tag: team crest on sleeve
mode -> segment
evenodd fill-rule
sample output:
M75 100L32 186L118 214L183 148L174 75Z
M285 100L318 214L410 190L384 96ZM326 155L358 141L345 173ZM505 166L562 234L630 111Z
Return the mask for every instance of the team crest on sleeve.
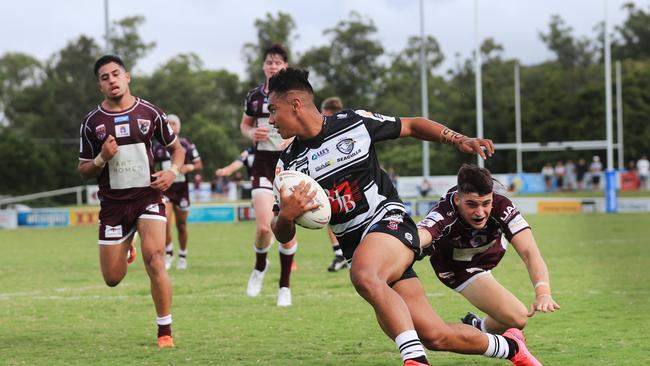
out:
M107 134L105 125L103 124L101 124L95 127L95 132L96 136L99 140L103 140L105 139Z
M151 123L151 121L147 119L137 119L139 129L142 134L147 134L150 129Z

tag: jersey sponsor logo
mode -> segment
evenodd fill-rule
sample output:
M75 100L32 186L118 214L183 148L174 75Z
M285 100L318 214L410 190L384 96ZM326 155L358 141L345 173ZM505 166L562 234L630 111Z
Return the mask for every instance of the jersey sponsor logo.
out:
M515 209L515 207L513 206L509 206L502 212L502 216L499 218L503 221L507 221L507 220L512 214Z
M349 154L353 151L355 142L354 139L350 138L346 138L338 142L336 146L337 150L344 154Z
M101 124L95 127L95 133L97 137L99 140L103 140L106 138L107 134L106 128L104 124Z
M426 218L419 222L417 226L420 227L432 227L435 225L435 221L432 220L428 218Z
M480 272L484 272L484 269L476 267L469 267L471 268L467 268L466 271L467 272L471 274L472 273Z
M437 275L442 279L449 279L454 277L454 273L452 272L441 272Z
M321 157L329 153L330 152L328 148L324 148L317 152L313 154L312 153L311 160L316 160Z
M526 220L525 220L521 214L517 214L508 224L508 229L509 229L511 233L516 233L524 228L529 226L529 225Z
M328 194L331 206L332 212L339 213L348 213L353 211L356 207L356 202L360 197L361 194L356 183L345 182L328 191Z
M118 116L114 118L114 123L124 123L129 121L129 115L124 115L122 116Z
M427 219L429 219L435 223L436 222L444 220L444 218L439 212L435 211L432 212L428 214Z
M341 114L337 114L336 117L338 119L343 119L348 118L348 117L347 113L339 113Z
M387 116L377 113L375 113L363 110L356 110L355 112L360 115L364 117L376 120L382 122L387 121L394 122L396 121L395 117Z
M151 204L146 207L145 211L151 212L158 213L160 212L159 205L155 203L153 204Z
M120 125L115 127L116 129L116 137L126 137L130 136L130 125L126 124L122 125Z
M337 158L337 162L341 162L352 159L353 158L361 153L362 151L360 148L352 153L342 157Z
M412 243L413 237L413 235L412 234L407 232L407 233L404 234L404 235L406 239L409 243Z
M105 238L120 238L123 236L123 232L122 225L113 226L107 225L105 227L105 232L104 234Z
M335 164L335 161L333 160L329 160L315 167L315 171L317 172L321 171L321 170L326 168Z
M137 119L139 129L142 134L147 134L150 128L151 122L150 120L146 119Z

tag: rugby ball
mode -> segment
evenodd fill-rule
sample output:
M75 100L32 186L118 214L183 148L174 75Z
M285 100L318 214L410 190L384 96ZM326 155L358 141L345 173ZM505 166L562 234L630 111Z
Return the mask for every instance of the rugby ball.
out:
M273 192L277 203L280 204L280 189L284 184L292 193L294 188L301 182L310 183L310 191L316 190L315 202L322 206L317 209L307 212L295 219L296 224L308 229L321 229L329 223L331 216L331 209L328 196L320 185L314 179L307 175L297 171L286 170L288 171L283 171L276 175L273 184Z

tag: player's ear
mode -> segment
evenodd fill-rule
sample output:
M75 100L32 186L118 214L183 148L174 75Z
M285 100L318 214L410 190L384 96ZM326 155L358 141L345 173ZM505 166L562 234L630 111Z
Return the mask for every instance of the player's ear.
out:
M460 196L459 198L460 193L458 192L456 192L456 193L453 197L454 204L457 206L461 205L460 204Z

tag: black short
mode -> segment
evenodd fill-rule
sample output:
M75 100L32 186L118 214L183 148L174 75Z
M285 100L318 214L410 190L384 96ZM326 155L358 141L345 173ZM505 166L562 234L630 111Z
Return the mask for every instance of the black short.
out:
M410 217L405 212L394 210L388 212L368 229L366 235L373 232L381 232L392 236L400 240L403 244L414 252L413 262L404 272L400 279L389 284L391 287L398 281L409 278L418 277L412 266L415 261L420 255L419 238L416 225ZM360 229L348 234L346 234L338 238L345 257L350 262L352 259L354 252L365 235L363 235L364 230Z

